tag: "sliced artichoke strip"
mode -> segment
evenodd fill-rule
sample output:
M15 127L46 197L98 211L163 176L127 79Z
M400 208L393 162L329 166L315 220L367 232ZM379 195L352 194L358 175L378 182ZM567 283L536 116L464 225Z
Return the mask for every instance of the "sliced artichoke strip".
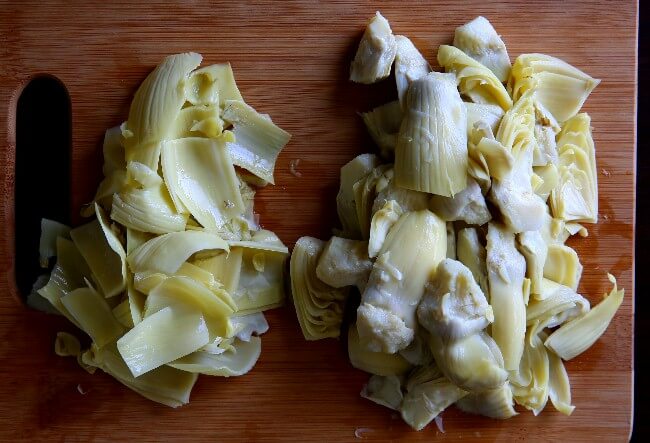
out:
M58 354L76 356L80 365L90 373L99 367L130 388L153 401L176 407L189 402L189 394L199 373L226 376L239 376L251 370L261 351L259 335L268 331L268 323L260 311L281 305L284 299L283 276L287 249L274 233L261 229L253 207L254 190L243 179L247 171L235 171L234 163L246 168L241 149L259 156L266 163L254 162L247 167L262 178L247 179L261 186L273 181L274 161L291 136L243 102L229 62L196 69L202 59L198 53L170 55L148 75L135 94L126 122L105 132L103 179L92 203L83 207L82 216L96 215L96 220L71 230L54 222L44 221L40 252L42 265L57 255L52 273L40 277L28 302L42 310L57 310L92 338L91 347L84 351L74 337L60 333L54 346ZM233 162L230 149L241 155Z

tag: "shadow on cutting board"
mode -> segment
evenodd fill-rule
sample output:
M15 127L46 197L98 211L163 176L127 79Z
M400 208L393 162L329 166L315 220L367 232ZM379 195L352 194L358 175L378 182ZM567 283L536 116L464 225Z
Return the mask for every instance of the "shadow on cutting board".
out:
M39 267L39 242L41 218L49 218L66 224L70 224L70 180L71 158L71 109L70 100L66 87L55 77L44 75L34 78L26 85L18 100L16 114L15 207L15 279L21 299L25 299L37 277L45 271Z

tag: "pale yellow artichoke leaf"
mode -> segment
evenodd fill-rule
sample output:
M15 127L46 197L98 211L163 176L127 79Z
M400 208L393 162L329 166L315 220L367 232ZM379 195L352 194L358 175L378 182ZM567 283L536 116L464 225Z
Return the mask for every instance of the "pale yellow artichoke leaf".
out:
M184 87L191 72L201 63L202 57L195 53L186 53L168 56L152 71L142 83L136 92L129 113L129 117L123 129L125 151L127 161L135 160L145 164L153 170L157 171L160 149L160 142L167 139L174 122L180 112L185 101Z
M216 139L198 138L194 137L174 140L163 143L162 156L162 165L165 182L176 208L186 208L203 227L216 231L244 212L244 205L239 189L239 182L232 162L226 146L227 141L232 140L232 134L225 133Z
M73 290L61 298L61 302L83 331L87 333L98 347L102 347L114 341L124 333L125 329L115 318L111 309L105 298L93 289L85 287Z
M361 154L342 167L340 171L340 182L339 189L336 200L337 206L337 211L342 227L342 232L340 235L346 238L356 239L360 239L362 235L357 214L355 199L354 186L357 182L370 173L373 169L379 165L379 160L375 154Z
M271 120L266 118L248 105L240 101L227 101L223 115L224 120L232 124L235 140L229 140L226 146L234 164L245 169L269 183L274 184L274 179L273 175L276 161L280 152L290 139L291 135L274 124Z
M197 379L197 375L165 366L160 367L135 378L119 353L115 345L111 344L100 349L93 346L81 356L83 364L101 369L115 378L121 383L141 395L151 400L174 408L188 403L191 391Z
M456 82L460 90L461 94L468 96L473 102L485 104L496 104L506 111L512 107L513 101L503 85L493 72L484 65L470 57L461 50L453 46L445 45L441 45L438 50L437 59L440 66L444 68L446 72L453 73L456 77Z
M153 238L140 246L127 256L127 261L132 272L154 271L167 274L174 274L186 260L195 254L200 253L208 256L215 255L220 251L229 251L228 243L216 234L203 231L184 231L169 233Z
M609 294L605 294L605 298L585 314L563 325L552 333L545 342L546 347L555 352L558 356L564 360L569 360L580 354L589 348L606 330L618 309L623 301L624 291L617 288L616 279L610 274L608 274L609 281L614 285Z
M57 237L57 261L50 275L48 283L36 291L45 299L59 312L67 318L74 324L80 328L80 325L63 304L60 299L74 289L85 287L84 279L91 276L91 272L86 262L73 242L61 237Z
M199 311L177 305L166 307L147 317L117 341L117 349L135 378L172 361L194 352L209 342L209 333L205 320Z
M181 358L170 363L168 365L174 368L191 373L197 373L209 375L227 377L243 375L251 370L257 361L261 353L261 338L252 336L248 342L236 339L233 343L231 349L219 354L213 354L206 352L198 351Z
M356 326L353 323L348 330L347 342L348 354L352 366L369 373L381 376L402 375L408 372L411 367L410 363L398 353L392 354L381 352L373 352L365 348L360 341Z
M70 233L72 240L87 263L103 295L108 298L119 294L124 291L126 284L126 268L124 262L125 252L120 242L109 226L101 208L96 204L96 212L98 218L89 223L73 229Z

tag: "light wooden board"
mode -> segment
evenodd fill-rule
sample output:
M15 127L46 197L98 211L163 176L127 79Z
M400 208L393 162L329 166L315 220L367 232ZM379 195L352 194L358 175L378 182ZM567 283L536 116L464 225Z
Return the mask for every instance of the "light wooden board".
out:
M72 441L205 440L350 441L356 438L422 440L548 440L619 441L627 439L631 427L632 381L635 142L637 4L632 1L485 2L430 1L426 2L311 1L271 2L109 2L88 0L76 2L0 2L0 179L3 195L0 205L0 439ZM237 379L200 377L188 406L175 410L146 401L103 374L88 375L72 360L55 357L52 346L56 330L71 330L64 320L29 311L16 302L13 272L13 207L14 107L21 87L33 74L50 73L63 81L71 94L73 121L73 209L90 199L101 175L100 142L104 129L124 121L133 92L153 66L170 53L192 50L203 54L205 63L231 61L244 99L294 135L276 167L276 186L259 191L256 207L266 228L273 229L290 247L302 234L328 238L334 219L339 167L357 154L374 149L357 113L389 100L392 85L360 86L347 82L348 66L367 19L379 8L390 21L395 32L409 36L432 63L439 44L451 42L454 28L479 14L488 17L505 40L512 58L523 52L543 52L558 56L603 80L584 108L592 115L597 152L601 223L590 228L589 238L570 242L578 251L585 269L580 291L595 303L609 287L605 272L612 272L627 291L623 306L602 339L587 352L567 364L576 410L570 418L555 412L550 405L538 418L527 412L507 421L496 421L462 414L452 408L443 414L445 434L431 426L421 433L412 432L395 414L358 397L366 375L350 367L341 343L332 339L308 344L303 340L291 304L268 314L271 330L263 339L263 354L252 373ZM289 173L289 161L300 158L300 179Z

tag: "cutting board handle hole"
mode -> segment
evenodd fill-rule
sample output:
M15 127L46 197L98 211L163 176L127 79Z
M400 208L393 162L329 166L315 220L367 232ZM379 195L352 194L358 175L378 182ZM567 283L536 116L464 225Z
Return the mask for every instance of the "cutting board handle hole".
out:
M48 218L70 225L71 120L71 109L70 98L66 87L59 79L50 75L37 75L25 86L17 102L16 115L15 186L14 190L15 206L15 279L20 299L25 300L38 276L47 272L39 266L40 218Z

